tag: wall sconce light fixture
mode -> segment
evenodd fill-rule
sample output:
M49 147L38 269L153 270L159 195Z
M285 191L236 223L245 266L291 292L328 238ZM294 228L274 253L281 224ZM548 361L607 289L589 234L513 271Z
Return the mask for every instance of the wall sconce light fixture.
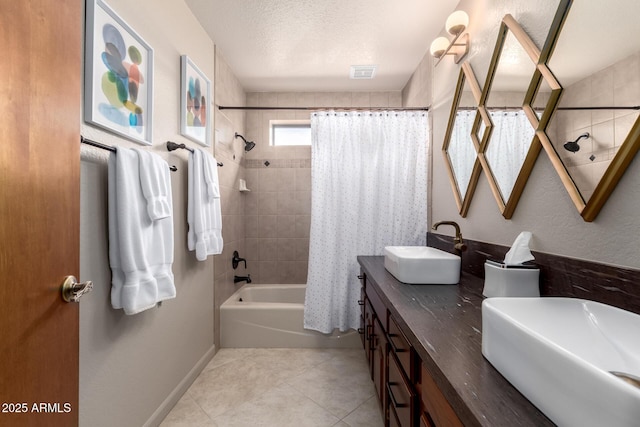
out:
M439 37L434 40L430 47L430 51L431 55L440 60L446 55L454 55L454 62L459 63L468 52L469 48L469 38L468 34L462 34L468 25L469 18L466 12L459 10L452 13L446 20L445 27L448 33L455 37L451 41L446 37Z

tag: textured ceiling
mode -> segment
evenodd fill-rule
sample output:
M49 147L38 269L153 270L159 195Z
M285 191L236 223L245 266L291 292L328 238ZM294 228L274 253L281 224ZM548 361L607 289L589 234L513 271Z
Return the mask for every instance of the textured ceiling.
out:
M368 91L401 90L427 51L432 40L442 32L446 18L455 8L459 0L184 0L202 24L243 86L248 91ZM378 65L374 80L349 80L350 65Z

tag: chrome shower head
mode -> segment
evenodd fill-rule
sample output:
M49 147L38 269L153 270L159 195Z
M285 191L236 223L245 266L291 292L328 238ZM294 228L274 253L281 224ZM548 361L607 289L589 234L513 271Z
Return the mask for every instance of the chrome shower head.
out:
M573 141L569 141L564 144L563 147L566 150L574 153L580 150L580 147L578 143L581 139L587 138L591 137L589 133L582 133L577 139Z
M236 132L235 134L235 138L240 138L244 141L245 145L244 150L248 152L249 151L254 148L256 144L252 141L248 141L241 135Z

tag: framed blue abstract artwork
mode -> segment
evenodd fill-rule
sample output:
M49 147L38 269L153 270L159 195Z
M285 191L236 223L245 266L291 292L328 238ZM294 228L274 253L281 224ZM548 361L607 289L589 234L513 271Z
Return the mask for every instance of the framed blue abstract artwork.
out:
M142 144L151 145L152 141L153 69L153 49L123 20L101 0L87 0L85 54L84 118L86 122Z
M210 115L211 95L210 81L186 55L181 55L181 62L181 133L182 135L204 146L210 146L211 140L211 124Z

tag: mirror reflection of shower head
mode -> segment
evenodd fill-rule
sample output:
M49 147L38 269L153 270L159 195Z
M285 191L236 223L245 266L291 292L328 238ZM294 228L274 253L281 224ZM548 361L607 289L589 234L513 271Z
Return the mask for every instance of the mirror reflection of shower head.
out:
M240 138L244 141L245 145L244 150L248 152L249 151L255 147L255 142L251 141L247 141L244 137L236 132L235 134L235 138Z
M590 137L590 133L586 132L582 134L575 140L566 142L563 146L566 150L574 153L580 150L580 147L578 143L581 139L585 139Z

